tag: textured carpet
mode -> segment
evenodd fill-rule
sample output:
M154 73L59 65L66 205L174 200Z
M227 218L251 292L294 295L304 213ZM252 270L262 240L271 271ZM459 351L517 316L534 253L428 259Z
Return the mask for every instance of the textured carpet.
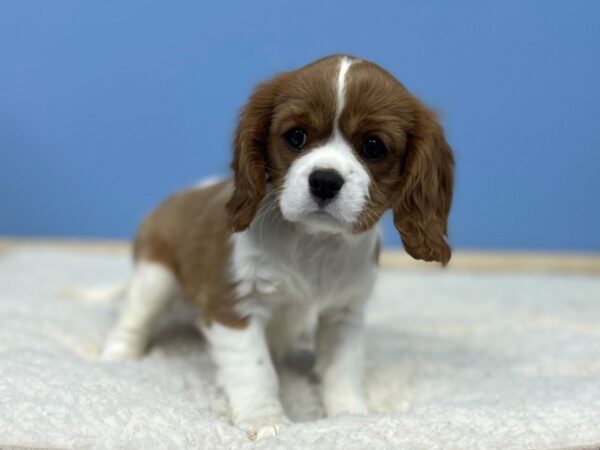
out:
M282 396L287 412L297 423L284 429L280 436L251 443L243 431L227 423L227 402L213 383L213 371L203 338L180 316L161 324L150 352L143 360L121 363L105 363L94 360L115 317L119 303L85 304L61 297L60 287L70 284L95 285L122 279L128 274L128 258L34 249L8 253L0 257L0 446L71 448L265 448L382 449L560 448L600 443L600 277L564 276L524 273L489 274L452 271L384 271L368 311L367 370L365 384L371 415L323 419L314 384L298 364L282 369Z

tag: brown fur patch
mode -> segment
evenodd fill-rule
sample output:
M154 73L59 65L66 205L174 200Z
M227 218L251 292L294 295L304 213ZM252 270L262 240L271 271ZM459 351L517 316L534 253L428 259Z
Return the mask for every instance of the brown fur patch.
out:
M324 58L293 72L283 73L277 76L273 80L258 86L241 112L234 142L234 156L232 167L235 175L233 196L226 206L230 216L231 227L235 231L242 231L249 226L264 195L266 180L272 181L276 189L281 187L287 170L299 153L292 151L284 138L284 134L292 128L301 127L308 132L308 140L303 153L310 150L329 137L332 133L336 104L336 80L339 62L338 58Z
M355 230L361 232L373 226L388 208L393 208L394 221L407 251L411 256L428 261L436 261L446 264L450 258L450 248L445 239L447 232L447 222L452 196L454 163L451 150L445 139L443 131L434 114L427 109L390 74L375 64L368 62L358 62L350 67L346 82L346 105L340 119L340 128L371 175L371 199L356 225ZM391 152L384 160L371 162L362 157L361 150L363 138L368 135L377 135Z
M235 312L234 307L238 300L235 295L235 286L229 278L228 266L231 250L230 238L231 234L228 224L225 205L232 192L231 181L226 181L200 189L187 190L174 195L164 202L145 219L134 242L134 256L136 260L149 260L162 263L173 271L181 286L186 300L201 308L203 320L209 323L214 320L231 327L245 327L246 321Z

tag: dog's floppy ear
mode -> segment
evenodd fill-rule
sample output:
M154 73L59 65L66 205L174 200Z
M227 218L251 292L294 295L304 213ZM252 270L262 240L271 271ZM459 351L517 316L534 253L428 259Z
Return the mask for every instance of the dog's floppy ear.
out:
M415 99L415 109L416 119L411 130L409 131L400 187L399 194L392 205L395 226L399 231L406 250L414 258L429 261L436 261L445 265L451 258L451 249L446 241L448 217L452 200L454 163L452 151L445 138L443 130L434 113L428 110Z
M234 140L234 150L233 161L231 165L234 173L234 190L232 196L226 206L232 229L237 232L242 231L247 228L253 219L260 203L265 195L266 179L266 156L271 118L276 98L278 94L283 74L270 81L262 84L255 89L248 102L242 110L239 118Z

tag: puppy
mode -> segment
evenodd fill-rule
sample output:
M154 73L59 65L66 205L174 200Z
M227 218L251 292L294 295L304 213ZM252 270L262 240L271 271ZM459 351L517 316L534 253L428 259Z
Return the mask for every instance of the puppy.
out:
M445 238L453 186L453 155L435 116L391 75L373 63L347 56L330 56L292 72L283 73L256 88L241 113L234 140L233 179L177 193L145 218L134 242L135 267L120 318L102 353L106 359L138 358L145 349L153 325L174 298L181 297L197 308L197 325L207 338L217 371L217 381L227 395L234 423L247 429L253 438L275 434L287 420L278 397L278 382L272 359L280 359L304 331L315 332L315 371L319 377L322 402L327 415L367 412L362 386L364 308L375 282L379 245L378 220L390 208L407 253L418 259L446 264L452 252Z

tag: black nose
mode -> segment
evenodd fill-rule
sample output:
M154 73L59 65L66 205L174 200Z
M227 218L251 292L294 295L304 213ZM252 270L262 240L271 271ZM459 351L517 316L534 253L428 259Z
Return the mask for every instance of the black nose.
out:
M314 196L318 203L323 204L327 201L335 197L342 187L344 183L344 180L338 172L334 170L329 169L327 170L316 170L311 173L309 177L309 183L311 194Z

